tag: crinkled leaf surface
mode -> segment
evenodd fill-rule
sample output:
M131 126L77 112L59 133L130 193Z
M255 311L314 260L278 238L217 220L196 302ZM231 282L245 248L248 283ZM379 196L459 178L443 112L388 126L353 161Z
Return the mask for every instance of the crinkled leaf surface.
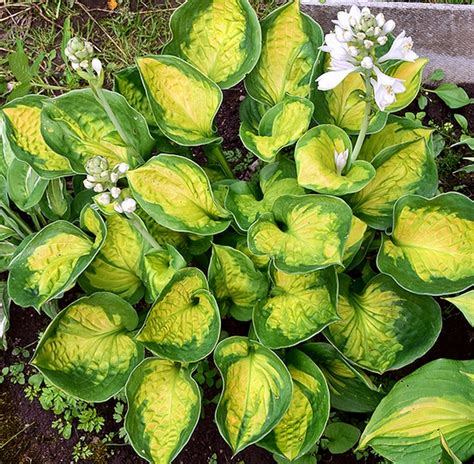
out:
M400 288L389 276L379 275L372 279L360 293L354 292L350 287L351 279L345 276L340 276L340 290L337 310L341 320L330 325L325 333L330 342L347 358L359 366L380 374L390 369L396 369L407 365L427 352L434 344L441 330L441 310L435 300L426 296L415 295Z
M474 455L474 442L471 438L474 434L474 361L459 361L444 359L438 359L423 366L405 378L397 382L386 398L383 399L375 411L361 437L359 450L371 446L377 453L398 464L430 464L438 462L442 453L440 442L440 432L443 434L451 449L461 461L466 462Z
M355 216L353 216L351 229L346 245L343 258L343 265L346 267L350 265L356 256L359 252L363 244L367 239L373 232L372 230L368 230L368 225Z
M459 292L471 286L474 282L474 254L472 253L474 240L474 203L462 194L451 192L429 199L414 195L408 195L400 199L395 205L393 231L391 235L385 235L377 258L377 264L382 273L391 275L400 285L410 291L421 294L440 295Z
M228 219L229 213L220 206L215 200L206 174L198 164L186 158L176 155L160 155L152 158L145 164L137 169L128 172L127 177L135 198L143 209L158 223L175 231L195 233L201 235L212 235L224 231L230 223Z
M329 417L330 401L327 383L320 369L307 355L296 349L291 349L287 355L285 361L293 381L293 392L290 406L286 413L270 434L257 444L292 462L300 458L311 450L323 432Z
M39 343L32 362L52 383L69 394L85 401L99 402L107 400L123 388L131 372L143 358L144 349L134 341L132 332L138 325L138 316L133 307L114 294L103 292L79 299L60 312L47 328Z
M352 217L351 211L345 202L337 198L323 195L286 195L278 198L273 205L272 214L262 214L250 228L248 234L249 247L252 252L258 255L266 255L272 257L277 268L286 272L304 272L324 268L334 264L341 264L346 242L350 232Z
M216 411L216 422L220 433L235 453L260 440L272 430L280 421L290 405L292 394L292 380L288 370L278 356L262 345L245 337L238 337L234 336L221 341L214 352L214 360L223 378L224 386Z
M222 88L230 88L243 79L246 74L252 70L258 60L261 49L261 32L257 17L255 12L247 0L189 0L174 12L170 21L173 38L165 47L164 53L178 56L193 65Z
M197 383L192 379L190 370L171 361L155 358L146 358L132 373L126 387L128 409L125 420L125 427L133 447L138 454L149 462L160 464L168 464L172 462L189 440L199 420L201 407L201 395Z
M334 267L332 267L303 274L289 274L270 266L271 287L268 297L255 306L253 317L254 328L259 339L265 346L275 349L291 346L306 340L322 330L329 324L339 319L336 310L337 303L338 283Z

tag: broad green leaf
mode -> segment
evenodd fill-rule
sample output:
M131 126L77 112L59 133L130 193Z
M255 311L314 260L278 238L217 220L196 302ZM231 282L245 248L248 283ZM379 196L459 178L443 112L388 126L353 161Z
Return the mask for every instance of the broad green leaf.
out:
M24 211L29 210L38 204L41 200L45 191L48 186L48 180L40 177L29 164L18 159L14 159L9 166L7 174L7 181L8 195L18 208Z
M147 290L147 300L154 302L161 292L166 286L171 279L178 270L186 267L186 261L176 249L170 245L166 245L166 249L153 249L149 251L143 256L142 265L143 280Z
M127 177L135 198L143 209L158 223L175 231L195 233L199 235L213 235L223 231L229 226L228 213L216 203L206 174L196 163L186 158L175 155L160 155L152 158L145 164L137 169L128 172Z
M326 428L324 432L324 437L328 440L327 447L331 454L342 454L347 452L358 442L361 432L357 427L343 422L331 422Z
M115 74L114 79L114 90L124 96L130 106L137 111L142 114L148 124L152 126L156 125L155 119L146 95L145 89L141 80L140 74L136 66L131 66L133 67L126 68Z
M305 97L309 95L311 72L320 47L323 42L323 34L319 25L308 16L300 12L300 0L294 0L275 10L261 22L262 32L262 51L258 63L245 80L246 89L251 97L272 106L282 101L286 95Z
M365 240L372 234L372 230L367 229L367 224L362 221L355 216L352 217L351 230L349 236L346 243L346 246L343 257L343 266L346 267L350 265L361 248Z
M472 103L472 101L464 89L460 87L453 83L443 83L436 88L432 92L436 94L440 98L447 104L449 108L455 109L463 107Z
M463 314L469 323L470 325L474 327L474 289L463 294L453 297L444 299L448 301L457 307Z
M264 103L258 101L254 99L247 95L243 100L239 107L239 116L242 123L243 123L254 132L258 133L260 121L261 121L263 117L268 111L271 107Z
M36 95L30 95L16 99L3 107L2 111L6 118L4 134L4 149L9 151L11 155L27 163L40 175L45 178L55 178L67 175L72 173L68 159L53 151L46 143L41 132L41 111L44 104L50 101L48 98Z
M107 236L102 247L97 255L79 279L79 283L86 292L103 291L111 292L123 298L132 304L136 303L143 297L145 290L141 280L141 261L146 249L144 239L127 218L119 214L113 214L106 217Z
M177 57L165 55L138 58L137 63L153 114L157 125L166 136L180 145L192 146L208 144L220 140L213 128L213 120L222 101L222 92L218 86L194 67Z
M128 146L122 138L101 104L96 99L90 89L70 91L44 104L41 114L41 132L47 144L55 151L68 159L74 171L78 173L85 173L85 164L91 157L102 156L108 160L111 166L124 162L128 164L133 168L140 163L140 158L146 158L150 154L154 144L143 116L132 108L123 96L114 92L102 90L104 97L124 131L132 146Z
M364 117L366 103L364 99L365 95L365 84L363 79L359 73L352 73L343 80L343 82L333 89L328 91L321 91L317 89L316 78L328 69L329 61L328 54L320 53L311 78L312 86L311 99L315 107L313 118L320 124L329 124L337 126L353 136L359 133ZM370 117L370 121L367 133L373 133L381 130L384 126L388 117L388 113L376 111L371 113Z
M173 36L172 40L166 45L163 53L178 56L193 65L208 77L224 89L232 87L242 80L246 74L252 70L258 60L261 49L261 32L256 13L247 0L189 0L173 13L170 22L170 26Z
M41 200L39 206L43 215L52 221L60 219L70 219L72 197L67 191L66 179L62 178L50 180L42 199Z
M288 409L292 396L292 380L288 370L278 356L262 345L245 337L234 336L221 341L214 352L214 360L223 379L224 387L216 411L215 419L220 433L225 440L236 454L248 446L260 440L272 430L280 421Z
M336 126L324 124L313 128L300 138L295 149L295 158L298 175L298 184L315 192L336 195L342 195L359 191L368 184L375 175L375 170L371 164L363 160L356 160L347 173L338 174L334 155L348 151L350 158L352 151L352 145L350 139L344 131Z
M359 446L362 451L369 445L380 455L398 464L432 464L438 462L442 454L440 443L440 433L443 434L453 453L463 462L467 462L474 454L474 390L474 361L461 361L438 359L423 366L405 378L397 382L386 398L383 399L375 411L362 435Z
M372 227L378 229L385 229L391 226L393 215L393 208L396 201L404 195L412 193L430 197L436 193L438 182L437 170L432 151L428 131L417 132L418 138L412 135L402 134L402 138L412 139L401 143L393 144L393 137L397 137L397 131L390 125L374 137L380 140L379 144L385 144L389 146L381 150L371 161L376 170L375 176L369 184L360 191L351 195L348 199L354 214ZM387 138L385 138L385 130L387 130Z
M68 394L86 401L97 402L106 401L123 388L131 372L144 357L144 349L134 341L132 332L137 328L139 321L138 316L133 307L117 296L104 292L81 298L70 305L58 314L45 331L38 345L32 362L50 382Z
M292 349L287 355L285 360L293 382L293 391L292 398L289 408L281 420L271 432L258 445L293 462L312 450L323 432L329 417L330 402L328 386L320 369L307 355L296 349Z
M239 228L244 231L248 230L259 214L271 212L274 203L276 199L283 195L301 195L305 193L304 189L298 185L296 178L296 173L295 164L289 160L283 159L284 160L269 164L263 167L259 174L259 185L252 182L237 181L229 185L229 189L225 201L225 206L232 214Z
M421 294L440 295L456 293L468 288L474 283L474 257L471 246L474 242L474 203L462 194L451 192L429 199L414 195L406 195L395 204L393 230L391 235L385 235L377 257L377 265L380 271L393 277L404 289Z
M250 258L240 251L230 247L214 244L208 272L209 284L215 296L221 311L229 310L231 315L238 320L251 320L253 308L258 304L258 302L266 297L268 290L268 282L265 275L256 269Z
M189 440L199 420L201 408L201 395L199 387L191 375L191 371L187 368L171 361L155 358L147 358L133 371L125 389L127 398L128 408L125 420L125 427L134 450L143 458L150 462L158 464L170 464L179 453Z
M440 462L440 464L462 464L458 457L454 454L446 440L443 434L440 431L440 441L442 448L442 452Z
M412 62L408 61L402 61L393 65L387 70L387 74L397 79L401 79L405 87L405 91L396 95L396 101L385 109L390 113L399 111L409 105L416 97L418 95L422 79L423 69L430 60L426 58L419 58Z
M252 253L272 257L276 267L283 271L300 273L327 267L333 264L341 264L346 242L350 232L352 217L351 210L344 201L334 197L319 195L285 195L278 198L274 203L271 213L262 214L249 229L248 234L249 248Z
M340 275L340 290L337 310L341 319L329 326L325 333L330 342L347 358L361 367L380 374L388 370L401 368L423 355L433 346L441 330L441 310L435 300L427 296L414 295L400 288L390 277L379 274L371 280L361 292L355 292L351 287L351 278Z
M217 343L220 332L220 320L219 309L215 300L208 288L208 284L203 273L195 267L178 270L163 290L149 312L144 325L136 338L155 354L162 358L184 362L195 362L207 356L214 348Z
M253 325L259 339L265 346L274 349L295 345L313 336L324 329L327 325L339 319L336 309L337 303L338 282L336 273L333 267L302 274L289 274L278 270L272 265L270 271L271 287L268 297L255 306L253 314Z
M18 249L17 245L7 241L0 241L0 272L4 272L8 270L12 259Z
M332 407L339 410L360 413L364 413L373 411L384 396L365 373L345 360L333 346L327 343L308 343L298 347L315 362L322 371L328 383Z
M286 97L284 100L274 106L265 113L260 121L258 131L254 131L244 120L240 128L240 137L245 147L265 162L270 162L274 161L280 150L285 147L294 144L307 130L310 124L314 106L308 99L299 97Z
M84 227L95 235L94 241L77 227L66 221L57 221L50 224L34 235L26 238L20 246L10 264L10 270L8 278L8 288L9 294L13 301L20 306L25 307L34 306L37 310L45 303L72 288L78 277L94 258L104 241L106 232L105 225L99 215L90 209L85 209L80 220Z
M247 236L239 236L235 245L236 249L240 251L250 258L253 263L257 269L263 270L267 270L270 262L270 258L266 256L259 256L252 253L248 247Z

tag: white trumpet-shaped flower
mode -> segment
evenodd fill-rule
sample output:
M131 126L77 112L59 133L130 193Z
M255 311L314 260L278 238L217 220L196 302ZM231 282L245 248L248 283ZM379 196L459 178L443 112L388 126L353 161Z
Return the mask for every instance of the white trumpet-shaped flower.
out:
M384 62L390 60L415 61L419 56L412 50L413 46L413 41L411 37L406 37L405 31L402 31L395 39L391 46L390 50L386 54L379 58L379 62Z
M137 204L136 206L136 201L132 198L128 197L122 201L120 205L122 209L125 213L132 213L136 210Z
M402 80L394 78L385 74L381 71L375 68L377 79L371 79L371 83L374 89L374 95L375 101L379 109L383 111L389 106L393 104L396 100L396 95L405 91L405 87Z
M349 155L349 150L347 149L342 152L338 152L336 149L334 152L334 158L336 169L338 175L341 175L347 163Z

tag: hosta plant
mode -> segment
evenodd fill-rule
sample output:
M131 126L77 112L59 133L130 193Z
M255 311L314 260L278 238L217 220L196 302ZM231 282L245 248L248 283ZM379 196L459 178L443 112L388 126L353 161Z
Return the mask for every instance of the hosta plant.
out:
M431 129L394 114L416 98L426 60L417 55L404 31L395 31L395 23L358 6L338 14L334 30L325 36L317 23L299 10L299 1L289 1L260 22L247 0L187 0L171 18L172 39L160 54L137 57L136 64L115 74L113 91L103 89L104 71L92 45L77 37L70 41L64 53L87 87L50 98L34 94L13 100L1 109L0 211L1 269L9 274L2 301L33 308L53 319L41 337L32 363L56 386L83 401L102 402L124 389L128 400L126 429L135 451L151 463L171 463L189 440L200 417L202 391L192 376L198 362L211 357L222 377L223 387L215 417L217 429L235 454L255 443L285 462L293 462L311 452L326 428L331 407L339 411L373 413L360 439L359 451L369 447L396 464L432 464L448 455L467 461L474 453L474 362L440 359L423 366L394 385L390 392L381 388L380 376L413 363L433 346L441 330L441 310L433 296L445 295L472 321L474 203L459 193L439 193ZM226 89L241 83L248 93L240 106L242 144L257 157L257 170L250 180L237 180L227 162L215 121ZM220 329L225 318L236 318L249 335L236 337ZM202 146L208 164L195 162L193 147ZM60 300L68 292L79 297L67 305Z

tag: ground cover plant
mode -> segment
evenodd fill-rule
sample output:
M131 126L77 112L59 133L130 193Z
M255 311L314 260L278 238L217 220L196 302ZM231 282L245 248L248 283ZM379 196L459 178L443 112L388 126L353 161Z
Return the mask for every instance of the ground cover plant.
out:
M438 359L419 368L393 385L382 385L383 375L413 363L434 345L442 329L441 309L434 296L442 296L457 306L472 324L472 280L473 205L469 198L457 192L439 193L435 156L440 147L432 128L422 126L420 114L395 115L417 99L421 110L428 96L418 93L426 60L415 53L411 39L390 20L355 7L338 15L334 31L325 36L316 22L300 12L297 0L281 6L260 22L247 0L199 2L188 0L171 17L172 38L160 55L137 56L136 65L114 73L114 91L104 89L105 70L91 43L77 36L66 40L62 51L72 74L88 86L52 97L30 94L14 98L2 107L2 266L9 275L3 289L3 326L7 328L9 301L53 319L41 336L32 361L46 383L81 402L73 416L96 428L101 422L87 403L101 403L124 392L127 404L124 429L137 454L150 462L167 463L177 458L199 421L202 404L200 384L222 382L215 420L220 433L235 455L254 443L270 452L278 462L315 462L317 445L337 454L357 445L359 454L370 448L390 462L454 462L472 457L473 361ZM245 180L236 179L214 123L225 90L244 81L247 95L240 104L240 137L245 148L256 157ZM329 419L330 410L372 414L362 433L351 425ZM457 87L438 87L435 91L454 107L467 98ZM248 333L222 331L223 320L247 321ZM21 382L20 367L4 373ZM77 283L83 292L68 299ZM77 456L87 459L87 449L78 449ZM469 145L473 141L467 133L460 142ZM68 433L67 423L57 427Z

